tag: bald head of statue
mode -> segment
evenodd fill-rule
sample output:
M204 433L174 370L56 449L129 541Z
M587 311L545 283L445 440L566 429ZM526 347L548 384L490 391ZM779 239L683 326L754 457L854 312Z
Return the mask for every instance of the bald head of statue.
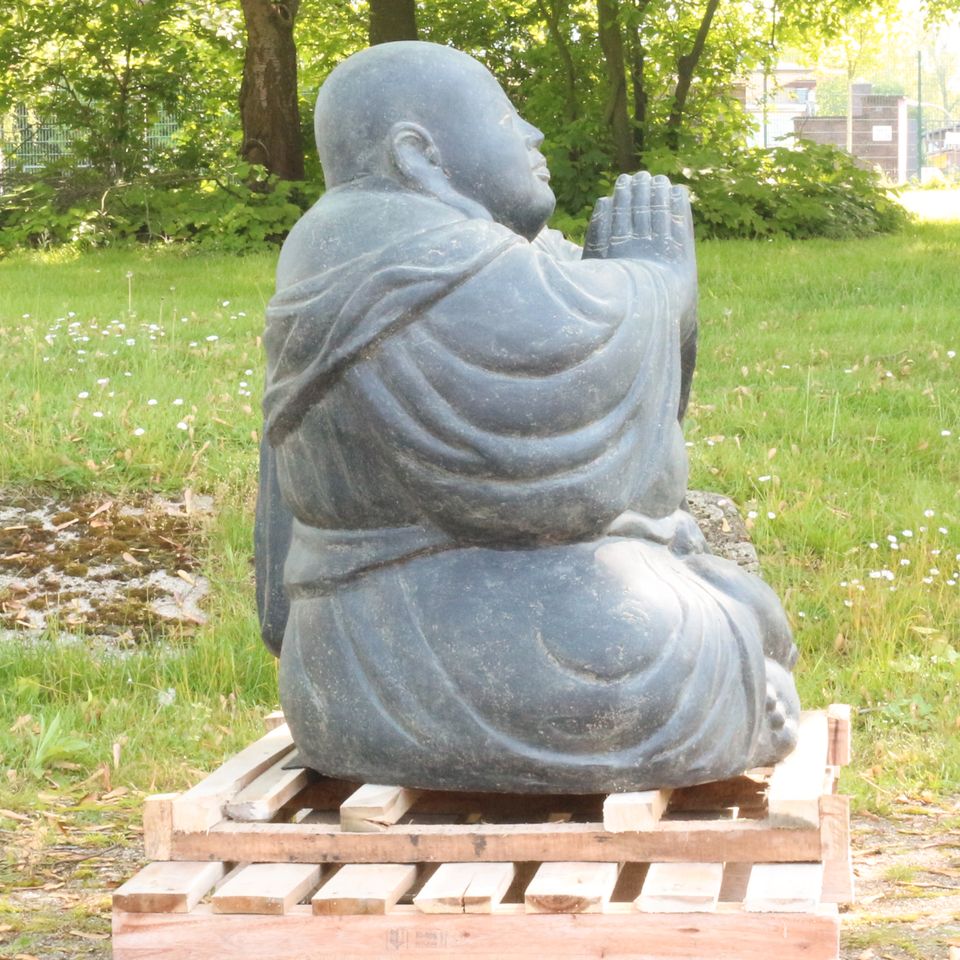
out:
M544 157L538 150L544 135L520 117L492 74L474 58L450 48L422 42L401 42L377 45L352 56L334 69L319 92L315 115L316 141L328 189L370 177L386 178L412 190L437 197L473 216L491 219L532 240L543 227L556 205Z

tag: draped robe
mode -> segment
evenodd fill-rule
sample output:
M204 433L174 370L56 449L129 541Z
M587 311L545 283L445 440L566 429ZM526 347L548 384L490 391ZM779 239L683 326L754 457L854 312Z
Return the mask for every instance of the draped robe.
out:
M259 544L269 544L270 517L292 516L291 533L268 548L282 553L286 609L280 668L281 701L304 762L331 776L439 788L593 792L695 783L736 773L764 758L764 708L772 664L786 676L796 654L778 600L760 580L709 554L684 502L688 464L677 414L684 387L680 358L680 292L665 266L633 260L580 260L548 234L531 243L491 220L472 219L438 200L395 188L361 183L331 191L298 225L285 246L267 324L266 465L275 482L262 488ZM257 557L261 573L278 568L278 557Z

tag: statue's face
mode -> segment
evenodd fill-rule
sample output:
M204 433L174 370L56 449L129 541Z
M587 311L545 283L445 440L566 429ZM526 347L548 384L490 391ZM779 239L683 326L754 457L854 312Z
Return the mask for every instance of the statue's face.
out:
M553 211L555 203L545 159L538 149L544 138L539 130L521 118L493 77L482 66L469 80L465 108L436 140L440 151L441 164L454 189L485 207L494 219L530 240L538 234Z

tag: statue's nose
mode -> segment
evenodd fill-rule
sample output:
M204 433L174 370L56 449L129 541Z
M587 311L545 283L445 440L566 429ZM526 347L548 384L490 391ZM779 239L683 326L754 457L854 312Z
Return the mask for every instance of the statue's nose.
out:
M544 134L536 127L521 118L521 130L524 140L529 147L538 148L544 141Z

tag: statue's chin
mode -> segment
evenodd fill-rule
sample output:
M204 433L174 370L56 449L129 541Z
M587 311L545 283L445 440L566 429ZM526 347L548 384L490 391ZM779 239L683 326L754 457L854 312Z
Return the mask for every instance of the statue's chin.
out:
M525 210L521 211L519 217L515 211L511 211L511 216L499 221L531 242L546 225L554 211L556 203L555 197L547 184L542 183L542 195L537 197Z

